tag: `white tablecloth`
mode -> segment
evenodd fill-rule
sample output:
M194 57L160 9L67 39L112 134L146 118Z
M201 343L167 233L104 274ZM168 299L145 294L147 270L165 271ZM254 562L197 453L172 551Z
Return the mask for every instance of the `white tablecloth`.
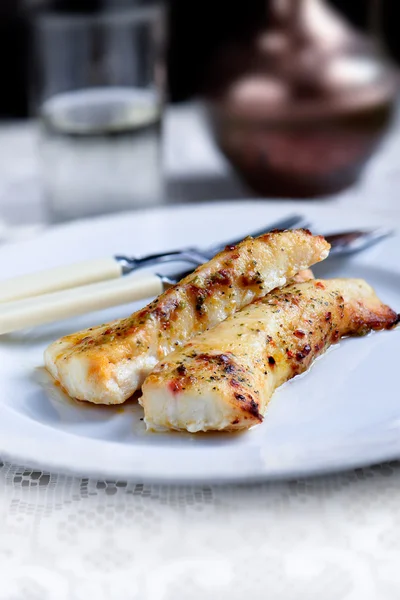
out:
M400 598L400 574L398 563L400 548L400 463L392 463L322 478L247 486L152 486L136 483L95 481L44 473L0 462L0 600L111 600L243 600L304 600L390 600ZM168 195L175 200L238 197L247 194L214 147L197 108L185 107L169 113L166 125L165 165L168 177ZM35 158L34 126L19 124L0 127L0 216L5 222L4 237L35 234L32 230L10 227L42 222L45 214ZM365 209L387 215L400 225L400 126L396 125L359 186L337 197L323 200L339 209ZM307 204L299 203L300 210Z

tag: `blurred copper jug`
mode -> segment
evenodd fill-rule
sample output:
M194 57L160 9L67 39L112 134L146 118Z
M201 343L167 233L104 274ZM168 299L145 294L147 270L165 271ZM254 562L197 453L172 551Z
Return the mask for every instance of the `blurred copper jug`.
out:
M353 29L322 0L270 0L268 7L268 29L258 34L249 42L227 48L216 65L207 94L207 106L216 139L223 152L256 194L279 197L312 197L335 193L354 183L381 140L391 120L398 88L397 72L375 43Z

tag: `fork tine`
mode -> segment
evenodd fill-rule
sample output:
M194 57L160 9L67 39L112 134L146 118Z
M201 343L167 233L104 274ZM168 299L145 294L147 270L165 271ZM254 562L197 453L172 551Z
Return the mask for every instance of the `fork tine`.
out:
M344 256L360 252L380 242L394 234L395 230L384 228L375 228L377 229L369 230L351 231L340 234L329 235L325 236L328 242L331 243L331 249L330 254L337 256Z
M395 234L395 230L382 227L369 231L368 234L371 240L375 240L379 241L388 237L390 237Z

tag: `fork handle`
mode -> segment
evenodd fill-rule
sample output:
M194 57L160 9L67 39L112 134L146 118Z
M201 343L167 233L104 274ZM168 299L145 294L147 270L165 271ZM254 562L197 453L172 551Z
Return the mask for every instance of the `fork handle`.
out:
M123 273L123 266L114 258L95 259L61 267L37 272L27 275L10 279L0 283L0 302L7 302L30 297L30 298L51 292L55 292L88 284L120 278Z
M36 326L115 306L149 298L158 295L163 291L164 287L161 276L148 274L140 277L124 277L117 281L106 281L37 296L33 298L26 298L11 302L0 303L0 335L30 327Z

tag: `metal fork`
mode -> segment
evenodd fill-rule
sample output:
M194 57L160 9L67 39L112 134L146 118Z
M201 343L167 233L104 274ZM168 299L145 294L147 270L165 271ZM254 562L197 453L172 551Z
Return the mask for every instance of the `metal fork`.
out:
M391 236L394 234L394 230L386 228L380 227L379 228L369 229L363 229L331 234L325 236L325 238L331 245L330 253L328 257L347 256L355 254L365 250Z
M232 241L217 244L206 249L188 248L149 255L141 258L129 258L125 256L118 256L114 258L122 264L123 274L127 274L142 267L171 262L181 261L196 265L200 265L209 260L224 249L228 245L235 245L243 240L243 236ZM326 234L325 238L331 245L330 256L348 256L365 250L394 234L394 230L381 227L373 229L362 229ZM285 219L281 220L270 226L248 234L252 237L257 237L269 231L279 229L283 230L294 227L298 228L311 229L311 223L299 215L293 215Z
M243 238L215 245L206 249L189 248L150 255L140 258L130 258L123 256L117 256L116 260L122 264L122 271L124 275L143 267L179 261L186 262L197 266L208 261L228 245L237 245ZM348 256L358 253L380 242L394 234L394 230L383 228L377 228L370 230L352 230L339 233L325 234L325 238L331 246L329 257ZM299 216L295 215L286 220L278 222L269 229L264 228L250 234L253 238L275 229L288 229L292 227L310 229L312 224Z
M240 238L226 241L205 249L192 247L144 256L139 258L120 256L111 257L88 261L39 272L5 281L0 283L0 302L8 302L25 298L30 298L59 291L71 289L90 284L118 279L141 268L153 265L174 262L186 262L195 266L205 263L222 250L225 246L237 244L244 236ZM303 216L294 214L248 234L254 237L275 229L288 229L302 226L304 222Z
M14 301L0 303L0 335L16 330L70 317L88 312L156 296L177 282L188 273L179 272L172 275L147 274L140 277L121 277L115 281L103 281L78 287L31 297L27 297ZM351 254L374 244L393 233L387 230L361 231L362 230L327 236L333 244L334 254L338 255ZM215 246L205 252L216 253L222 246ZM198 261L205 262L209 256L198 254Z
M379 227L374 229L367 229L353 230L323 235L331 246L330 253L324 262L335 257L348 257L363 251L373 246L387 238L394 235L395 231L388 228ZM159 275L165 284L174 285L190 273L190 269L185 271L166 276ZM311 229L311 223L304 220L301 220L301 227L305 229ZM205 256L205 260L201 260L197 265L202 264L211 258ZM202 255L198 255L200 259Z
M219 253L227 246L233 246L241 242L247 236L243 236L234 239L216 244L208 248L202 249L191 247L159 253L147 255L140 258L136 258L124 256L116 256L115 258L122 266L122 274L126 275L140 268L144 267L172 262L187 262L196 266L205 263ZM247 235L251 237L257 237L265 233L275 230L282 230L294 228L308 228L309 224L301 215L295 214L252 232Z
M25 298L30 298L41 295L109 280L114 280L145 267L173 262L185 262L195 266L205 263L228 245L234 245L240 242L244 236L202 249L193 247L153 254L138 258L119 256L88 261L16 278L0 283L0 302L7 302ZM360 252L381 241L391 235L394 231L387 229L378 228L369 230L363 229L331 234L324 236L331 245L330 257L336 256L346 256ZM251 233L252 238L275 229L308 228L312 225L300 215L294 214ZM179 274L170 277L177 281Z

